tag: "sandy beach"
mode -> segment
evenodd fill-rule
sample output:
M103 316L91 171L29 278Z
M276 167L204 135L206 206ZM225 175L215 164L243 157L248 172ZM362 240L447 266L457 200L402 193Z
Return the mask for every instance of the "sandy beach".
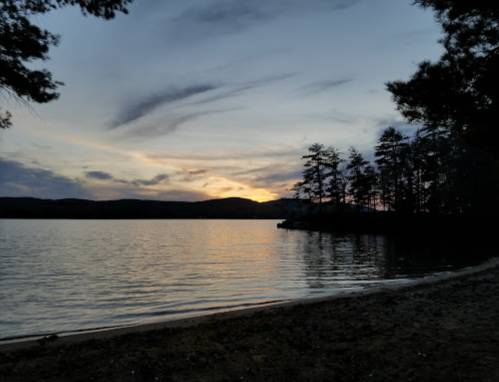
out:
M425 279L407 286L390 287L364 292L313 300L305 300L170 322L35 341L0 345L0 381L272 381L499 381L499 264L498 260L448 276Z

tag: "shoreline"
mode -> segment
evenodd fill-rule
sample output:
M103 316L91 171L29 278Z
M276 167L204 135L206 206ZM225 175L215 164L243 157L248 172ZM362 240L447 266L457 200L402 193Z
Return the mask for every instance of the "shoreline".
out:
M229 317L233 314L237 316L241 314L250 314L255 311L265 310L273 306L284 304L292 303L296 300L283 300L281 301L273 301L261 303L249 308L237 308L224 310L219 312L204 314L181 318L175 318L141 324L127 324L76 330L75 331L60 333L49 333L37 335L30 335L0 339L0 352L11 351L37 346L42 342L49 344L52 342L56 345L61 344L70 344L91 339L105 339L130 333L137 332L145 332L165 328L187 327L197 325L211 319L219 319L223 320L225 316ZM57 336L57 342L49 338L55 335Z
M477 267L468 268L458 272L420 280L401 286L390 285L379 289L315 299L298 300L270 306L215 314L181 320L100 332L45 341L15 349L0 348L0 379L4 382L41 380L51 382L102 381L139 382L162 381L310 381L368 381L372 382L401 381L467 381L498 382L499 375L499 259L495 258Z
M257 306L248 308L242 308L191 317L167 320L152 323L123 325L76 331L51 338L51 335L39 335L25 337L0 340L0 353L20 350L40 345L49 346L68 345L89 340L102 340L133 333L144 333L164 329L187 328L214 322L219 322L233 318L250 316L256 313L263 312L270 313L274 310L282 308L287 309L297 306L303 306L311 304L328 303L343 299L355 299L360 297L373 295L385 292L400 292L409 289L431 287L438 284L465 277L475 275L488 270L499 269L499 258L492 258L477 266L467 267L454 272L424 277L420 279L415 279L408 282L394 285L390 284L358 291L341 292L335 295L263 303Z

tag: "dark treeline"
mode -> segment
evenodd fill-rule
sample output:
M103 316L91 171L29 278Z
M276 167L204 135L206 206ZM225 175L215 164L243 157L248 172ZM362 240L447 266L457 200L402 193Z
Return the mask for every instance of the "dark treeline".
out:
M385 128L374 149L375 159L371 164L353 147L345 158L334 147L326 148L319 143L309 147L309 154L303 157L306 161L302 180L293 187L296 197L306 197L315 208L308 208L308 215L312 211L323 220L328 211L384 212L358 214L357 221L378 220L382 218L364 217L370 215L383 215L385 220L397 221L385 216L396 216L406 224L419 220L424 224L441 220L480 221L492 228L499 211L499 130L496 125L499 108L499 78L497 71L499 64L499 2L477 1L414 0L414 5L434 11L436 20L442 27L442 37L439 42L443 48L442 56L435 63L427 60L418 63L416 72L407 80L397 80L386 83L387 90L391 93L397 109L408 122L421 127L410 137L392 127Z
M420 128L411 138L392 127L388 127L383 132L374 149L375 159L374 163L365 160L362 153L351 147L346 158L335 148L317 144L310 146L308 155L303 156L305 168L302 181L295 184L293 188L296 198L305 198L317 206L311 211L321 215L327 205L329 211L348 211L355 210L361 212L385 211L400 214L490 214L499 211L497 199L499 192L499 175L497 162L482 151L467 145L450 131L443 129Z
M182 219L195 219L199 218L216 219L251 219L255 218L266 219L280 219L287 218L296 207L297 201L290 199L284 199L262 203L242 198L233 198L219 199L197 202L188 202L137 200L131 199L125 200L97 201L78 199L57 199L18 198L0 197L0 218L28 218L51 219Z

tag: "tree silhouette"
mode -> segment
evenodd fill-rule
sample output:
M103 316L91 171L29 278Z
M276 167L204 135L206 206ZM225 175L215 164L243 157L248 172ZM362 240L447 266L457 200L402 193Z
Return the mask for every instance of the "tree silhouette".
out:
M398 109L409 122L415 122L423 125L428 129L444 128L455 133L472 145L480 147L496 158L499 158L499 131L496 126L497 113L499 102L499 76L496 71L499 66L499 2L488 1L417 0L413 2L424 8L432 8L436 13L436 19L442 26L445 36L439 41L446 50L438 62L423 61L418 65L418 69L408 81L395 81L387 83L387 88L392 94Z
M336 212L347 211L341 206L346 205L347 199L359 211L375 211L382 204L385 210L399 214L428 213L437 215L448 214L488 214L499 210L499 164L483 151L466 144L457 134L445 128L419 128L411 138L392 127L388 127L382 133L375 148L375 164L370 164L356 148L350 147L348 161L341 158L341 153L332 147L325 149L324 145L317 143L309 147L309 154L301 158L306 160L303 180L296 183L291 190L295 192L296 199L303 196L319 206L319 213L323 214L323 204L327 202L334 204Z
M345 188L343 172L340 166L345 160L341 158L341 153L333 147L329 147L326 151L326 163L327 173L326 171L327 180L326 193L330 200L338 204L342 202L345 203Z
M404 185L402 183L403 173L404 155L408 145L407 141L409 137L405 136L399 131L392 127L388 127L383 132L378 141L379 143L375 148L375 157L378 157L375 161L379 168L382 185L382 191L381 189L383 203L390 209L399 210L401 206Z
M46 103L57 99L59 95L56 90L63 83L52 78L52 74L46 69L38 70L29 68L31 62L38 60L46 61L49 57L48 53L51 46L57 46L61 37L33 24L32 20L37 16L68 5L78 5L84 15L91 15L108 20L114 18L117 12L128 13L126 6L133 0L29 0L3 0L0 4L0 91L5 95L14 97L22 103L29 104L29 102ZM0 128L6 128L11 126L11 115L8 111L0 114Z
M2 129L9 128L11 125L11 113L7 111L2 115L1 108L0 110L0 128L4 128Z
M349 150L350 154L346 169L349 171L348 179L350 183L349 193L352 197L353 201L359 209L369 204L369 195L371 188L370 182L371 178L367 176L365 170L370 163L364 159L362 153L358 152L353 146Z
M303 156L302 159L307 159L304 165L306 168L303 173L304 178L303 185L309 189L310 198L314 201L318 201L319 205L319 212L321 215L323 208L323 201L326 196L326 186L328 155L324 147L324 145L316 143L309 147L310 154Z
M379 193L378 182L379 184L379 174L375 167L371 164L368 164L364 169L364 174L363 181L364 183L363 188L365 191L365 195L366 205L370 211L375 211L377 205L377 201Z

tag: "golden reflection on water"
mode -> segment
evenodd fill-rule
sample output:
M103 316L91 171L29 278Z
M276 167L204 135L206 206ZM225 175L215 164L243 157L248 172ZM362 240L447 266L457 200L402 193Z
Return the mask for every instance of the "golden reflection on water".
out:
M136 323L190 315L284 299L300 298L319 293L332 293L353 288L359 288L389 279L419 276L453 266L442 250L449 247L448 243L432 252L417 242L370 235L340 235L276 229L276 220L110 220L86 221L0 220L0 339L12 335L67 331L109 325Z

